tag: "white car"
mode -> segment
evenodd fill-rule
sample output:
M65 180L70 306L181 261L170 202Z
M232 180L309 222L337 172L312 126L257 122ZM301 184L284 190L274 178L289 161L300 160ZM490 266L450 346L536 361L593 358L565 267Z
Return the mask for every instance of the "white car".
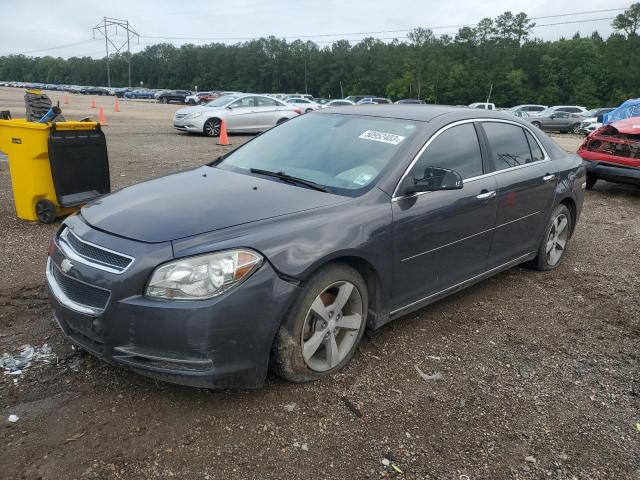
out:
M320 104L306 98L298 97L286 99L286 103L292 106L297 107L304 113L308 113L308 112L322 108Z
M322 104L322 108L325 108L337 106L351 106L355 105L355 103L349 100L343 99L337 99L328 102L323 105Z
M495 104L494 103L480 102L476 102L469 105L467 106L470 108L478 109L491 110L496 110Z
M217 137L220 133L221 121L224 120L228 132L259 132L264 131L302 113L300 109L282 102L273 98L262 95L240 94L222 96L204 105L182 108L175 113L173 119L173 125L177 130L194 133L202 133L208 136Z

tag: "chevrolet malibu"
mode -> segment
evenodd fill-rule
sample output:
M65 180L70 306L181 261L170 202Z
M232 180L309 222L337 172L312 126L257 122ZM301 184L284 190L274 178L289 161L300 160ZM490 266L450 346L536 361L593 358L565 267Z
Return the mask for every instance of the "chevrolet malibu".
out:
M373 329L504 270L526 262L537 270L550 270L560 266L583 204L585 171L578 156L567 153L529 123L504 113L435 106L376 105L331 108L294 118L206 165L126 188L85 206L79 214L67 218L52 240L45 272L55 318L70 341L104 360L162 380L209 388L260 387L270 366L280 376L295 383L315 380L340 370L351 359L366 328Z
M240 133L255 132L261 132L280 124L302 113L300 109L273 98L261 95L241 94L231 94L222 96L204 105L184 108L179 110L174 114L173 123L174 128L181 131L204 134L208 136L218 137L220 133L221 121L225 120L227 131Z

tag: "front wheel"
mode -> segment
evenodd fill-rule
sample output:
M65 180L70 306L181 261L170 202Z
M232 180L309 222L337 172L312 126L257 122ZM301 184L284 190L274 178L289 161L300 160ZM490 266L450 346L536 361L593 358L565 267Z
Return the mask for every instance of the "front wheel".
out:
M541 128L541 123L536 121L534 121L533 120L532 125L539 129Z
M307 382L327 376L339 370L346 365L353 356L365 329L368 310L368 293L363 277L354 269L344 264L334 264L324 268L312 276L304 285L300 294L280 327L273 345L272 368L280 377L292 382Z
M577 123L573 125L572 126L570 132L573 134L579 134L580 129L580 125L581 124Z
M205 122L203 130L204 134L210 137L218 137L220 133L221 123L220 119L210 119Z
M168 102L167 98L165 97L161 97L159 103L163 104L167 104Z
M564 204L560 204L554 210L547 225L544 236L539 246L536 258L532 262L533 268L541 271L554 269L559 265L566 251L568 241L571 235L572 221L571 212Z

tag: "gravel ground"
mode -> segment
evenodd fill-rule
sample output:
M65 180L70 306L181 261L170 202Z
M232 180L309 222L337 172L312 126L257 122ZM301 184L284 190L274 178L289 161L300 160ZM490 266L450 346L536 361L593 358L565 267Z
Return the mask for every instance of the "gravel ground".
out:
M353 362L341 373L316 384L292 385L270 376L263 390L214 392L160 383L108 365L71 348L51 319L43 283L47 246L56 227L28 223L15 219L7 161L0 158L0 352L16 353L23 344L50 344L59 358L57 364L34 364L18 376L0 375L0 478L228 479L391 478L459 480L492 479L640 479L640 383L638 372L640 330L639 259L640 249L640 189L600 182L586 197L584 210L562 267L544 274L517 267L392 323L363 342ZM95 97L104 106L110 126L106 127L113 189L207 162L232 147L218 147L212 139L176 133L169 121L177 106L121 101L121 113L113 113L113 97ZM89 108L91 97L71 95L71 104L63 107L68 119L80 118L96 111ZM23 112L22 91L0 87L0 108ZM574 152L581 139L566 135L556 137L563 147ZM414 366L429 374L441 372L442 380L424 381ZM235 147L249 137L231 136ZM7 420L12 413L20 418L15 424Z

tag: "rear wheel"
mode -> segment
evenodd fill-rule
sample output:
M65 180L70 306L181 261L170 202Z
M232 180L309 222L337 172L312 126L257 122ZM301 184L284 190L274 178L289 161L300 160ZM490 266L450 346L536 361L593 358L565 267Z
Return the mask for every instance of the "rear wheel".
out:
M206 135L210 137L218 137L220 133L221 121L218 119L213 118L206 121L204 125L203 132Z
M191 99L189 99L186 103L189 105L194 105L196 104L195 100Z
M310 108L309 109L308 107L305 111L305 113L309 113L310 112L314 110Z
M535 126L535 127L540 129L541 127L541 123L537 121L532 121L532 125Z
M293 382L305 382L315 380L334 373L347 364L354 354L366 326L368 294L364 280L357 271L347 265L333 264L319 271L305 283L301 293L289 312L278 332L273 347L272 368L280 377Z
M532 261L532 265L535 269L544 271L556 268L560 263L564 256L571 233L572 220L570 210L564 205L560 204L554 210L547 225L546 232L539 246L536 258Z
M161 97L159 101L159 103L163 104L167 104L168 102L167 98L165 97Z
M578 134L580 130L580 123L575 123L577 124L572 125L570 132L573 134Z
M55 206L52 202L46 199L38 200L35 206L35 210L36 216L41 223L49 224L54 222L56 218Z

